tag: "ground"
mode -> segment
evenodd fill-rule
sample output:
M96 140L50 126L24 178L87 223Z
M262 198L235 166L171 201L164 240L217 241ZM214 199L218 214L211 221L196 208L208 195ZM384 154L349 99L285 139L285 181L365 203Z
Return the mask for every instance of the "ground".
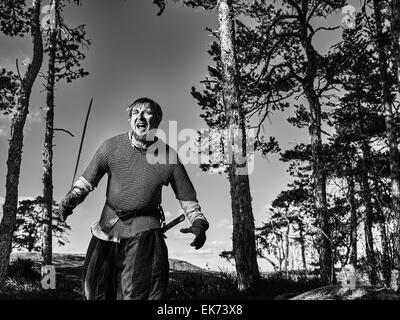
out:
M327 286L318 288L304 293L294 297L289 300L400 300L400 295L395 293L391 290L383 287L366 285L362 285L353 290L346 288L344 288L338 285L331 286Z
M18 259L33 261L34 274L25 270L18 271L17 276L11 277L7 280L6 287L3 291L0 291L0 299L59 299L82 299L81 282L82 267L84 262L85 254L53 254L53 264L56 270L56 290L42 290L40 284L40 278L41 258L40 253L17 252L12 254L10 261L12 266ZM170 298L177 299L197 298L197 292L210 294L213 290L212 287L216 282L227 281L226 275L222 275L218 272L208 271L182 260L173 259L169 259L170 269L170 282L168 294ZM20 269L26 269L23 265Z
M250 293L238 292L235 274L231 273L207 271L182 260L170 259L170 279L166 300L195 300L199 299L212 300L297 300L400 300L400 296L392 291L384 288L361 283L356 290L348 290L338 286L322 286L318 279L315 275L290 274L289 278L285 273L276 273L264 274L255 291ZM8 299L29 300L47 299L66 300L82 300L81 281L81 275L84 258L84 254L53 254L53 263L57 272L56 285L56 290L43 290L40 283L40 274L41 258L39 253L12 253L10 275L4 287L0 291L0 300Z

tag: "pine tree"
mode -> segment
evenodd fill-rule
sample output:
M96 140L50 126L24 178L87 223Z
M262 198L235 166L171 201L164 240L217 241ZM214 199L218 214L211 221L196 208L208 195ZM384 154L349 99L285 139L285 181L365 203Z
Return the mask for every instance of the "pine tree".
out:
M314 1L302 0L298 1L286 0L280 5L268 4L264 1L255 2L249 9L249 15L262 24L264 32L264 45L260 47L260 55L267 59L278 52L279 58L274 63L268 66L264 74L268 75L272 72L280 73L288 85L285 89L293 94L301 93L307 101L310 110L306 110L302 107L298 112L308 119L308 127L311 141L312 159L312 168L314 188L315 209L317 213L317 221L320 232L319 238L320 256L320 272L321 280L325 283L329 283L333 280L332 275L333 267L329 217L327 204L326 183L327 174L324 168L323 156L322 124L324 116L322 109L322 102L329 91L334 87L333 76L336 70L336 64L331 62L332 58L329 54L324 56L318 52L313 44L313 40L320 31L328 31L337 29L339 27L313 26L310 22L313 18L326 17L336 10L345 5L344 1Z
M237 140L240 144L238 150L233 152L230 157L231 163L221 163L202 164L203 170L212 170L220 166L220 172L227 171L231 189L231 201L233 221L233 249L232 254L235 259L238 276L238 286L240 290L247 290L254 287L259 275L256 258L258 253L255 247L254 225L247 165L246 160L241 163L234 162L238 159L244 160L252 155L246 153L252 144L246 130L252 122L256 123L257 130L254 147L265 155L268 153L279 149L274 138L266 142L261 130L264 122L272 110L281 109L287 105L281 102L287 97L275 94L276 90L269 90L270 79L261 79L255 68L261 62L257 59L258 53L254 48L258 48L262 39L254 35L260 30L253 30L237 19L228 23L226 17L222 22L220 17L220 27L219 32L208 29L219 41L213 42L209 51L215 63L215 67L208 66L209 76L202 82L206 88L201 92L192 87L192 95L197 100L203 111L202 116L211 130L230 132L230 138L237 134L242 138ZM276 85L286 86L283 79L280 83L277 76L273 75ZM242 8L235 6L231 9L238 13ZM228 139L223 143L230 144L233 142ZM219 11L219 15L228 13ZM226 4L219 2L220 6Z
M400 85L400 0L392 0L391 21L392 44L393 50L393 55L396 62L397 72L397 84ZM392 192L394 207L396 218L395 230L394 237L394 247L395 260L394 264L397 269L400 269L400 200L397 193L395 189L396 185L392 183ZM396 176L397 179L400 179L400 177Z
M243 157L247 160L246 147L245 118L240 106L238 80L235 49L234 16L231 0L220 0L218 4L219 36L220 40L222 73L221 85L223 94L222 97L225 109L226 123L230 137L233 138L238 134L243 137L239 141L238 152L234 147L231 157L232 162L229 167L229 175L233 224L233 249L238 279L238 287L239 291L246 291L255 288L256 284L260 277L256 256L254 225L254 220L252 211L249 180L246 160L243 164L236 162ZM229 143L238 143L238 141L227 141Z
M45 208L46 205L43 197L39 196L32 200L23 200L19 202L18 210L13 238L12 247L18 249L25 249L29 252L43 250L43 246L46 245L43 241L43 233L44 229L42 227L46 219ZM66 233L71 229L66 223L62 221L57 213L58 205L54 201L52 204L52 235L57 241L58 245L63 246L67 242Z
M46 99L46 126L44 143L43 164L43 195L46 203L45 212L46 219L43 226L44 230L43 253L43 263L47 265L52 263L52 225L51 221L52 217L53 189L52 181L53 161L54 116L55 100L55 88L56 82L64 79L69 82L89 74L80 67L80 63L85 57L81 50L91 43L86 38L85 26L81 25L76 28L72 28L68 27L62 14L62 10L65 5L59 0L53 0L50 8L54 13L54 19L48 28L45 52L49 54L48 74L44 77L47 82L45 86L47 94Z
M378 54L380 66L380 75L382 87L382 104L384 108L387 142L389 147L391 183L391 187L392 209L397 219L399 219L400 211L400 155L398 149L398 136L395 121L396 110L394 104L392 92L392 82L388 68L388 60L390 57L387 53L391 46L391 42L388 38L388 31L384 30L382 10L382 2L377 0L373 0L374 20L375 24L376 48ZM397 268L400 268L400 256L399 252L400 246L397 242L400 240L399 227L396 228L395 254L396 259L395 263ZM394 57L397 54L396 49L398 46L394 45ZM396 226L400 225L396 222ZM396 59L398 62L398 56ZM396 28L394 23L394 28Z
M43 51L42 34L40 28L41 0L32 0L29 12L25 6L24 1L1 1L1 9L5 9L6 14L2 14L1 18L1 29L4 33L12 36L16 35L20 35L29 28L33 43L33 54L32 61L29 65L25 74L21 79L17 96L17 102L15 107L11 125L11 137L9 141L9 146L7 163L6 192L5 201L3 207L3 216L0 226L0 286L2 286L7 275L11 248L12 235L16 218L18 201L18 190L23 141L23 131L27 116L29 112L29 104L32 87L36 79L41 67L43 59ZM14 24L15 20L19 23ZM9 16L7 12L11 13Z

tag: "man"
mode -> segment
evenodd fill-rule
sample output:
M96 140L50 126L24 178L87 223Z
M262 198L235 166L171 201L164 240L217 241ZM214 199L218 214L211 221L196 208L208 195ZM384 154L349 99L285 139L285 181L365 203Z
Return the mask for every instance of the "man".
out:
M162 120L162 111L159 105L151 99L142 98L137 100L128 108L131 131L107 139L99 148L83 173L77 180L72 189L60 202L59 213L64 220L70 215L75 207L84 200L88 193L94 189L104 175L108 174L106 200L100 219L91 229L93 234L87 253L83 270L83 291L86 299L116 299L120 300L147 299L162 299L167 288L169 273L168 253L161 227L163 218L161 206L161 188L170 184L185 214L192 226L180 231L195 234L195 238L191 245L198 249L202 247L206 239L205 233L209 225L201 210L196 198L196 192L176 152L163 142L152 135ZM159 162L148 161L150 150L159 157L167 160Z

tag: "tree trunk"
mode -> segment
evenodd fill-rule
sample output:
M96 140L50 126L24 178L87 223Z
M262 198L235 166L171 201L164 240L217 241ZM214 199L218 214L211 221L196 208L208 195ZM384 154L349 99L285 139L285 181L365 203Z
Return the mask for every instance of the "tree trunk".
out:
M392 209L394 212L394 220L396 228L394 236L395 238L394 244L395 248L394 256L395 260L395 267L400 269L400 236L399 232L400 207L400 158L398 148L396 129L393 116L396 112L391 97L391 90L389 78L386 51L385 45L383 41L382 22L380 4L379 0L374 0L374 10L376 29L377 45L377 49L379 57L381 81L382 87L382 103L384 107L385 115L386 132L390 154L389 159L390 164L391 186ZM396 33L399 28L395 25L398 21L399 17L395 17L393 26ZM398 48L398 41L394 40L395 45L394 49ZM398 9L398 4L392 7ZM400 60L397 56L396 61Z
M351 253L350 262L354 269L355 271L357 267L357 239L358 235L357 230L358 223L357 222L357 211L355 205L354 179L349 179L354 182L353 183L351 187L349 186L350 190L351 212L351 221L350 225L351 229Z
M53 147L54 125L54 102L55 80L55 61L57 45L58 2L58 0L53 0L52 3L55 13L55 24L51 24L49 43L49 60L46 90L47 88L47 101L46 124L44 144L43 165L43 184L44 188L43 192L44 196L44 209L43 213L44 217L43 232L43 239L42 256L44 265L48 265L52 264L52 222L53 200L52 167L53 169Z
M281 247L282 246L278 246L278 255L279 267L279 271L282 272L282 263L284 259L284 254L282 254L283 251Z
M288 220L287 222L287 228L285 236L286 247L285 258L286 256L285 263L285 269L286 277L289 278L289 249L290 245L289 241L290 229L290 224Z
M42 38L40 28L40 0L32 0L31 32L33 43L33 58L21 83L20 91L18 97L17 107L11 123L11 137L9 141L9 146L7 164L6 189L5 201L3 207L3 217L0 226L0 286L4 284L8 271L11 244L17 211L18 201L18 190L23 141L23 131L27 116L29 112L29 103L32 87L41 67L43 58L43 49Z
M359 134L361 141L362 156L361 161L361 180L363 200L365 207L364 232L367 263L368 267L368 272L370 283L374 286L377 282L376 261L374 249L372 229L373 223L373 214L372 197L369 182L369 170L370 148L367 140L364 135L364 118L362 110L360 92L361 94L360 82L357 80L357 104L358 124Z
M320 230L318 237L320 276L322 282L326 284L332 283L333 279L333 261L332 254L331 233L327 208L326 187L326 173L324 169L323 158L323 146L321 132L322 121L321 118L321 107L320 98L316 92L314 83L317 76L318 64L317 54L310 41L309 29L307 19L309 2L306 0L301 0L302 15L298 17L299 27L299 32L304 50L307 57L305 75L301 82L303 90L309 104L310 114L309 132L311 140L312 161L311 161L314 189L315 205L317 224Z
M234 32L232 2L231 0L219 0L218 5L219 30L221 53L221 60L223 72L222 78L223 98L227 120L227 125L231 139L238 133L242 135L241 144L242 148L233 148L231 163L229 169L229 175L230 189L233 223L233 251L235 259L239 291L246 291L255 288L257 281L260 277L257 262L254 220L252 210L249 180L247 169L247 162L245 161L243 165L239 165L236 161L241 158L246 157L246 147L245 124L243 112L240 111L239 98L238 80L234 42L235 37ZM229 145L233 142L229 139L228 143Z
M291 256L291 270L295 270L295 261L297 256L294 251L296 250L293 250Z
M374 179L374 188L376 197L375 206L378 217L379 223L380 235L382 246L382 274L386 285L390 288L391 274L391 270L392 268L390 254L390 247L389 240L387 236L386 225L386 218L381 206L380 195L379 187L377 179Z
M309 131L311 139L312 159L312 168L314 184L315 207L318 225L321 231L318 237L320 261L319 263L320 269L320 278L323 283L328 284L333 281L332 274L332 270L333 266L332 261L332 256L331 233L327 209L326 188L326 174L323 165L322 157L323 147L321 133L321 106L317 95L313 87L313 80L309 80L308 82L303 84L303 87L310 107L311 119L309 127Z
M299 221L299 240L301 248L301 254L303 266L303 268L306 272L307 270L306 255L305 251L306 251L305 247L304 230L304 226L302 221Z
M391 137L391 140L395 140L390 144L394 150L391 150L391 177L392 181L391 185L393 208L395 211L394 228L395 226L394 235L394 263L396 268L400 269L400 175L399 160L398 149L394 147L397 141L397 136L395 136L396 140ZM400 83L400 0L392 0L391 30L393 42L393 50L397 67L397 77L399 85Z
M350 242L351 248L350 263L353 267L355 271L357 267L357 215L355 195L355 188L354 177L352 173L353 169L346 150L346 155L347 177L347 181L349 193L350 216Z

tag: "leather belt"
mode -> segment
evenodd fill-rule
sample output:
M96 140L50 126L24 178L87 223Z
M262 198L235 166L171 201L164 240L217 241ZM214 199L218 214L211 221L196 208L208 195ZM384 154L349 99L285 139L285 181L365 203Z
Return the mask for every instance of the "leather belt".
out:
M126 211L118 209L114 207L110 204L108 200L107 199L106 204L109 208L113 210L118 217L119 218L124 221L138 216L155 216L160 217L163 221L163 211L161 205L157 208L144 210L134 210Z

